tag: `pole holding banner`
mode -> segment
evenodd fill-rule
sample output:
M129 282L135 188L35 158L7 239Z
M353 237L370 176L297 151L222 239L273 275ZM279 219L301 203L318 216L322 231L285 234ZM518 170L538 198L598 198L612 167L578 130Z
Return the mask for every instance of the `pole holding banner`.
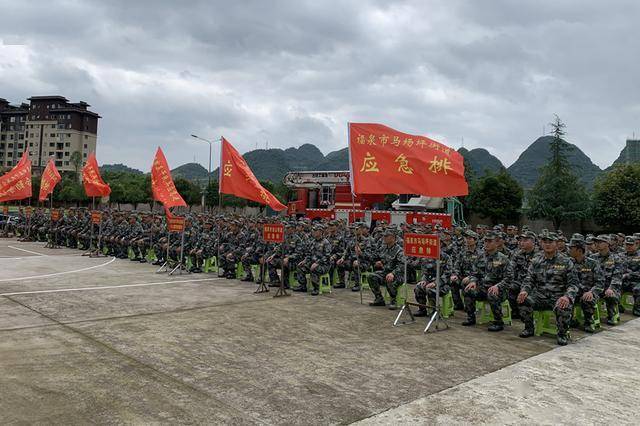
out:
M184 249L185 227L185 217L171 217L167 218L168 228L169 232L181 232L181 244L179 260L177 265L170 271L168 275L172 275L176 272L180 274L186 273L190 273L187 269L184 260ZM167 257L167 263L169 260L168 255Z
M263 240L268 243L281 243L281 254L282 270L280 282L280 286L277 291L274 297L289 296L284 286L285 275L284 270L284 225L279 223L267 224L263 225ZM259 287L256 291L256 293L269 292L269 288L264 284L265 279L261 279L261 283ZM261 272L263 275L262 264L261 266Z

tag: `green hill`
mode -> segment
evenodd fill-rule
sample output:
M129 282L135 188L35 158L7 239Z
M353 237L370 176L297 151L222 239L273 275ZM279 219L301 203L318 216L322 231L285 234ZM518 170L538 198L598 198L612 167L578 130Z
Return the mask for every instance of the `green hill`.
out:
M140 174L138 175L144 174L142 171L129 167L123 164L117 163L119 164L105 164L100 167L100 171L103 173L107 172L112 173L118 173L122 172L136 174Z
M186 163L176 168L171 170L171 173L174 178L181 177L190 180L199 181L206 180L208 176L207 170L201 165L197 163Z
M540 170L547 162L550 158L550 144L553 140L553 136L545 136L539 138L531 144L507 170L525 189L529 189L534 186L540 174ZM589 157L585 154L576 146L565 141L567 148L566 152L569 163L573 168L579 179L587 188L592 188L596 178L602 171L599 167L592 162Z
M494 156L485 149L483 148L476 148L469 151L465 148L461 148L457 150L467 161L475 177L478 178L484 176L487 172L496 173L505 167L498 158Z

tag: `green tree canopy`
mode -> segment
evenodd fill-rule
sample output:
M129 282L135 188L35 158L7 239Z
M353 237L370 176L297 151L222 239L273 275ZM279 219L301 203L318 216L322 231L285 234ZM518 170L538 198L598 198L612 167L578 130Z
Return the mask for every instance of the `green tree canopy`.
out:
M622 164L617 166L611 171L599 177L595 182L593 197L593 216L597 224L603 225L611 230L622 230L628 233L634 232L640 228L640 164Z
M589 213L589 198L585 188L579 181L577 176L573 171L567 159L566 152L568 145L562 138L565 134L565 125L556 114L554 123L551 123L554 140L550 145L551 159L541 170L540 176L534 187L528 195L528 218L533 219L547 219L553 222L555 229L559 229L561 224L566 221L586 218Z
M523 197L523 190L519 183L509 175L504 168L499 173L495 174L490 173L475 181L470 187L470 193L465 200L470 211L491 219L494 224L503 219L516 220L519 218Z

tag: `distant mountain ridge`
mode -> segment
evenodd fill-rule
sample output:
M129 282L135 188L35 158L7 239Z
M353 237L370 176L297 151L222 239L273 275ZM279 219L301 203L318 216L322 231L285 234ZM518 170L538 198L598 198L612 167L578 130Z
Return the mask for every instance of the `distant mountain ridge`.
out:
M314 144L303 144L297 148L277 149L259 149L246 152L242 155L259 180L268 180L274 183L280 183L288 171L330 170L349 170L349 158L348 147L324 155ZM524 150L513 164L506 169L526 190L532 188L539 177L540 171L550 157L549 147L554 137L544 136L537 139ZM481 178L486 172L495 173L505 167L499 159L484 148L467 149L462 147L458 151L464 157L475 178ZM582 183L588 188L592 188L596 178L603 172L590 158L575 145L565 142L567 146L567 154L569 162ZM207 169L197 163L186 163L172 170L172 175L203 183L208 179ZM640 162L640 141L630 141L622 150L615 164L627 161ZM108 164L101 167L102 171L126 171L138 174L144 173L121 164ZM218 173L217 169L212 172L212 179L217 179Z

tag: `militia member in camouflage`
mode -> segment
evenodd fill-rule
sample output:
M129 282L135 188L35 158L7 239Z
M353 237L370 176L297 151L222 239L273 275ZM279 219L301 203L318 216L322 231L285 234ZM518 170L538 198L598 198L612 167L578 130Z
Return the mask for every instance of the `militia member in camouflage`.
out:
M392 227L388 227L383 232L383 243L376 256L373 268L373 273L368 276L368 280L370 288L375 297L374 301L369 304L371 306L385 306L385 302L380 288L383 284L387 288L390 298L390 302L389 309L396 309L397 288L404 282L404 264L405 260L402 248L398 243L396 235L397 231Z
M548 232L540 235L543 254L533 259L517 300L520 305L520 315L525 325L524 331L520 333L520 337L526 338L534 335L533 310L554 310L558 332L557 341L559 345L566 345L568 341L568 331L572 315L573 304L578 291L578 279L571 259L558 251L557 244L557 237L555 233Z
M574 234L569 243L569 253L574 262L574 266L578 280L578 291L575 298L577 304L579 302L584 316L584 330L589 333L593 333L595 330L593 320L598 301L600 296L604 290L604 274L596 260L585 255L586 243L584 236L580 234Z
M631 292L634 298L633 313L634 316L640 316L640 252L638 248L638 240L633 236L627 236L625 239L625 253L622 257L623 261L622 290L624 292Z
M607 325L617 325L615 318L620 299L622 284L622 261L619 256L610 250L610 239L609 235L600 235L594 238L598 252L593 258L597 261L604 273L605 279L603 297L605 301L607 309Z

